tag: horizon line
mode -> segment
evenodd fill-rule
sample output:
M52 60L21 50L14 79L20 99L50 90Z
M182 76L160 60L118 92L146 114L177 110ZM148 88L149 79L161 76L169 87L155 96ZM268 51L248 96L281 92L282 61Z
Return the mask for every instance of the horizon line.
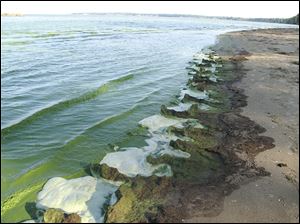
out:
M293 16L289 17L244 17L220 16L214 15L214 16L190 14L170 13L146 13L126 12L83 12L63 13L41 13L43 14L36 13L32 13L12 12L1 12L1 16L5 14L18 15L26 16L27 15L48 15L46 16L54 15L52 16L59 15L65 15L84 14L123 14L138 15L167 16L171 17L174 16L181 16L188 17L186 16L197 17L216 18L235 18L240 19L238 18L245 19L286 19L291 18L298 15L299 13Z

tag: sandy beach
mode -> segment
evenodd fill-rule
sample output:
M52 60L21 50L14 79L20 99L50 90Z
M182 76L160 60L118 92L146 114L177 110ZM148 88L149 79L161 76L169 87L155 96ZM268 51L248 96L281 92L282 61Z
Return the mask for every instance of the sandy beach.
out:
M219 40L215 47L216 51L224 58L236 59L243 67L244 75L240 82L234 83L237 87L245 90L244 94L247 96L247 106L242 108L242 114L267 129L264 135L271 137L275 140L275 147L258 154L254 159L257 166L264 167L271 175L243 185L229 196L225 197L223 210L219 215L212 217L199 217L186 220L188 222L299 222L299 137L299 29L267 29L265 30L255 30L229 33L219 36ZM241 52L244 56L235 56Z

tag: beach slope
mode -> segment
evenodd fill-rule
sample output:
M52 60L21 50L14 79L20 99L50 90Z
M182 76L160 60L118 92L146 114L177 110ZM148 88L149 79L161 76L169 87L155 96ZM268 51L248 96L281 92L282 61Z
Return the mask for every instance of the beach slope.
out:
M275 147L258 154L255 158L255 162L259 167L263 167L272 174L244 185L224 199L224 209L219 215L212 217L200 217L184 220L189 222L299 222L299 137L299 29L263 29L228 33L219 36L218 42L213 49L224 58L230 58L243 66L244 75L240 82L233 84L239 88L244 89L244 93L247 97L247 106L242 108L242 114L267 129L264 135L271 137L275 140Z

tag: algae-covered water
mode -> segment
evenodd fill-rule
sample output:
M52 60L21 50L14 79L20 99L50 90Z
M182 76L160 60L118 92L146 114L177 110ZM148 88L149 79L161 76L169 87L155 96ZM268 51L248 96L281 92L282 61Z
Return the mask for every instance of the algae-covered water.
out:
M144 138L136 134L142 131L137 123L144 118L159 112L161 104L172 102L185 84L187 79L186 67L193 54L203 48L214 43L216 35L233 30L286 26L284 25L186 17L140 16L125 15L69 15L65 16L39 16L1 17L1 221L6 222L21 221L30 217L27 212L44 182L53 176L72 177L84 175L87 164L94 162L98 162L109 152L113 151L114 147L139 146L145 145Z

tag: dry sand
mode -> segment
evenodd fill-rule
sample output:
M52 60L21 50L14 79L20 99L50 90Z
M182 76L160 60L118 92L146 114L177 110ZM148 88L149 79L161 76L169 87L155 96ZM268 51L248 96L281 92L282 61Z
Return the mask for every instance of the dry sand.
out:
M186 222L299 222L299 136L299 29L267 29L250 31L232 32L219 36L219 40L215 48L219 54L225 57L231 57L241 51L247 51L251 54L246 56L247 60L242 62L246 73L242 80L235 85L243 89L248 97L248 103L241 114L248 117L268 130L263 135L271 137L275 140L276 147L258 154L255 160L258 166L262 166L272 174L268 177L264 177L242 186L225 199L224 209L218 216L212 217L193 218L185 221Z

